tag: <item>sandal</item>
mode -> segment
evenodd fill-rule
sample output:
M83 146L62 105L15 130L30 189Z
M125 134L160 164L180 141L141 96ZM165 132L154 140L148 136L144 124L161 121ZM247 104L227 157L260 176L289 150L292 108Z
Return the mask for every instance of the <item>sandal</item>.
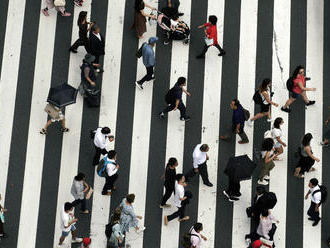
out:
M40 132L40 134L46 135L47 133L46 129L42 128Z
M64 132L68 132L70 130L67 128L61 128L61 131Z

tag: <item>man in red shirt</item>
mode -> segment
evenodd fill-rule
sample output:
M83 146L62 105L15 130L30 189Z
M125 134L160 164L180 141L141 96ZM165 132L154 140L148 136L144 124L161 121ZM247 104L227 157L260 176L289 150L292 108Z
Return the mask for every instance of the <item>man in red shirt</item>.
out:
M204 28L205 28L205 35L206 35L205 39L205 43L204 48L201 54L196 57L196 58L200 59L201 58L205 58L205 54L210 46L214 46L221 52L217 55L220 56L221 56L225 55L225 51L222 49L218 43L217 36L217 26L216 28L217 21L217 17L213 15L209 16L209 22L202 25L198 26L199 29Z

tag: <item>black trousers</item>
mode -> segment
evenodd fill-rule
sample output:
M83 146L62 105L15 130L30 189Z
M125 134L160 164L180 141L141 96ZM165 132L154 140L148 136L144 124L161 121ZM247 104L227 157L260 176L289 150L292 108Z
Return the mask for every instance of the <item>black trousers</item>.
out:
M149 81L152 79L152 76L154 72L154 70L153 66L149 66L151 67L146 67L147 74L140 80L139 79L138 84L142 85L144 82Z
M208 175L207 166L206 161L202 164L198 165L198 172L202 178L204 184L210 183ZM188 179L196 175L197 173L193 170L195 169L191 169L186 175L186 179Z
M106 181L104 186L102 192L103 195L107 194L108 190L111 190L114 186L115 181L118 179L118 175L117 173L111 176L112 177L107 176L105 177Z
M165 186L165 193L163 197L162 196L161 206L164 206L165 205L167 201L171 196L174 191L174 188L168 187Z
M108 153L106 149L102 149L98 147L95 146L95 154L93 160L93 164L94 166L98 165L100 158L101 153L102 155L106 155Z
M1 235L4 234L4 230L2 221L0 219L0 233Z
M180 209L179 207L177 211L172 214L168 216L167 215L167 220L170 221L178 217L181 219L184 217L185 217L185 209L186 205L181 205Z
M80 204L81 204L81 211L85 211L86 209L86 200L85 198L83 199L77 199L75 200L71 203L74 207Z
M89 53L89 41L87 37L83 38L85 37L81 38L83 37L79 37L74 43L71 47L71 49L75 50L80 46L84 46L87 53Z
M320 219L318 210L316 213L315 209L316 203L315 203L311 201L311 203L310 207L307 212L307 213L313 220L314 221L318 221Z
M240 182L238 181L239 182L229 179L229 183L228 187L226 191L229 196L233 196L234 197L239 195L240 191Z
M204 44L204 47L202 53L201 52L200 56L205 56L206 53L209 48L210 47L213 45L207 46L209 45ZM214 45L220 52L221 54L224 50L219 46L221 45L217 44L215 45Z
M184 104L180 98L180 102L179 103L178 108L180 112L180 118L185 118L186 116L186 108ZM176 104L174 103L173 103L169 105L161 112L166 113L167 113L171 111L175 108Z

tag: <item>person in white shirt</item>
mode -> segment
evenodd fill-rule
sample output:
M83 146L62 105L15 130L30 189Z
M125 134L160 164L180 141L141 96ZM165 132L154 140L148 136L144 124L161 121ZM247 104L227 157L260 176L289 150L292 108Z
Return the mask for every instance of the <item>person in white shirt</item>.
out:
M194 148L193 155L193 169L189 171L186 175L186 179L187 181L196 174L198 173L201 175L203 182L206 186L212 187L213 185L209 180L208 176L207 165L206 163L209 158L207 154L209 150L209 146L206 144L199 144Z
M79 219L75 218L72 212L73 212L73 206L70 202L66 202L64 205L64 206L61 211L61 224L62 234L59 241L58 248L63 247L62 245L65 239L69 234L71 231L72 237L72 243L78 243L82 242L82 238L77 238L76 235L76 229L75 224L78 220Z
M178 217L180 222L182 221L189 220L190 217L189 216L185 216L185 208L186 204L182 202L185 201L187 198L187 196L185 196L185 192L184 187L188 186L187 185L185 182L185 178L183 174L181 174L181 173L176 175L175 190L174 201L175 205L178 209L177 211L172 214L168 216L164 216L164 224L167 225L169 221L170 221Z
M282 138L282 131L280 127L280 126L284 124L283 118L279 117L277 118L276 118L274 122L273 129L271 130L272 138L273 138L275 143L274 145L275 153L277 153L279 155L283 153L283 147L286 147L286 143L282 141L281 136ZM275 160L279 160L277 157Z
M321 200L322 196L320 188L318 184L318 180L315 178L310 179L310 180L308 185L310 189L309 190L305 196L306 201L307 200L309 195L311 195L311 203L310 207L307 212L307 213L309 217L308 219L312 221L314 221L313 226L316 226L319 222L321 218L319 216L319 207L321 204Z
M72 203L72 204L74 207L80 204L81 204L81 209L80 213L88 214L89 212L86 208L86 200L85 196L90 188L86 181L85 182L86 177L84 173L78 173L78 175L74 177L74 179L71 188L71 193L75 199Z
M114 139L114 136L110 135L111 130L110 129L109 127L105 127L101 128L102 127L98 128L97 127L94 138L95 154L93 160L93 164L94 166L98 165L100 158L100 154L105 155L109 152L105 149L107 142L107 138L111 143Z
M115 181L118 179L118 175L117 172L119 168L119 166L116 161L117 159L117 153L115 150L111 150L107 153L109 154L104 158L107 165L106 170L106 175L105 177L106 181L102 191L102 195L111 195L113 190L117 189L116 188L114 185Z
M201 239L203 239L205 241L208 239L200 233L203 229L203 227L202 223L196 223L190 230L191 239L190 237L191 245L192 245L191 248L200 248L201 246Z

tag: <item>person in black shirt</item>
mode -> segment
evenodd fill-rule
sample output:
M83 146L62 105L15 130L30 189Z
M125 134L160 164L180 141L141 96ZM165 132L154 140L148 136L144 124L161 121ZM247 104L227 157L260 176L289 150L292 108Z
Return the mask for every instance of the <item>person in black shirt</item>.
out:
M166 102L168 106L159 114L162 119L165 117L165 113L169 113L168 112L173 110L174 111L178 109L180 110L180 120L185 121L189 121L190 117L186 115L186 108L183 102L182 101L182 92L184 92L189 96L191 95L187 90L183 88L186 84L186 78L184 77L179 77L174 87L169 90L165 97Z
M87 35L91 28L94 24L93 22L88 22L87 19L87 12L85 11L80 11L78 19L77 24L79 27L79 37L75 42L70 48L69 51L74 52L72 53L77 53L77 48L80 46L84 46L87 53L89 53L89 41Z
M162 199L160 206L160 208L166 208L172 206L166 203L174 191L175 186L176 170L177 165L178 167L178 162L176 158L172 157L168 160L168 162L166 166L164 178L165 178L164 187L165 185L165 193Z
M95 55L94 67L100 67L99 61L99 57L105 54L105 43L103 35L100 34L100 29L98 25L94 24L91 29L91 31L89 37L89 44L90 52L94 57Z

